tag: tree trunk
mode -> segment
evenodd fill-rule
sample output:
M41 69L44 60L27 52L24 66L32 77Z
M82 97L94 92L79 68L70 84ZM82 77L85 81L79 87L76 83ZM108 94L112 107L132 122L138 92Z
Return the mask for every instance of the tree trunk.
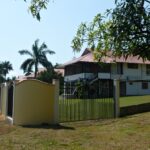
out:
M35 70L34 77L36 80L38 70L37 66L37 62L35 65Z

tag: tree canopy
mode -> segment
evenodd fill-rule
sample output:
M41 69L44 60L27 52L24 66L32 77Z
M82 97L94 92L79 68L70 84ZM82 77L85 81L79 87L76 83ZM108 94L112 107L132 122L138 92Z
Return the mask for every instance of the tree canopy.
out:
M116 3L116 7L112 10L108 10L106 14L103 16L100 14L96 15L91 23L87 24L88 23L81 23L73 40L72 41L72 49L79 52L85 43L93 50L96 57L99 58L101 56L106 54L108 50L112 50L114 55L125 55L126 57L129 55L137 55L142 58L150 60L150 1L148 0L116 0L115 3Z
M7 81L6 80L6 76L9 72L9 71L13 70L12 64L8 61L3 61L5 62L0 62L0 83Z
M24 72L28 74L32 72L33 66L34 68L34 73L35 73L34 77L36 78L37 76L38 68L39 64L40 64L45 67L49 71L53 69L53 67L50 61L49 62L46 55L48 54L53 55L51 54L55 54L55 52L51 50L50 51L45 43L42 43L39 47L39 39L37 39L32 46L32 47L31 51L27 50L21 50L20 49L19 54L23 55L27 55L30 57L28 58L22 63L21 68L22 70L23 68Z
M40 18L40 14L41 10L47 9L47 7L49 0L30 0L30 4L29 9L33 16L34 17L36 17L39 21L41 17ZM29 0L24 0L26 2Z
M37 79L43 81L43 82L52 83L52 80L55 79L59 79L60 81L60 85L63 86L64 80L64 78L62 74L56 71L55 70L54 68L52 71L50 71L46 70L42 72L38 75Z
M103 16L101 14L97 14L94 18L93 21L88 24L86 23L81 23L81 24L78 29L76 35L72 41L72 47L74 51L79 52L82 48L84 44L88 45L91 49L92 50L94 51L95 57L99 59L101 56L106 54L108 50L112 47L113 43L113 40L111 35L110 32L111 21L105 21Z
M114 48L118 54L121 52L128 55L129 54L138 55L144 59L146 59L150 60L150 1L148 0L123 0L120 2L116 1L116 8L113 10L112 15L112 24L111 29L112 35L114 38Z

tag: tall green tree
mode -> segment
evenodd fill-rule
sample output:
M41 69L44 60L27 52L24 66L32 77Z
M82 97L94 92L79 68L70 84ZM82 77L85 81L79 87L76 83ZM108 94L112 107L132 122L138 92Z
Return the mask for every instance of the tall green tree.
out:
M134 55L138 55L144 59L146 59L150 60L150 0L116 0L116 8L113 10L111 15L112 19L111 33L114 38L113 43L114 41L114 48L117 53L123 53L124 55L128 55L132 54Z
M20 49L19 54L24 55L26 55L31 56L23 62L21 66L21 70L22 68L26 74L27 73L32 72L33 66L34 68L34 75L35 79L37 77L38 67L40 64L49 70L52 70L53 68L53 67L50 61L49 62L46 55L48 54L53 55L51 54L55 54L55 52L51 50L50 51L45 43L42 43L39 47L39 40L37 39L32 46L32 47L31 51L27 50L21 50Z
M150 60L150 1L148 0L117 0L115 1L116 5L116 8L112 10L108 10L106 14L103 16L100 14L96 15L92 22L88 24L87 23L83 23L80 25L74 38L72 41L72 46L73 50L78 51L82 50L81 49L84 45L85 44L93 50L96 57L98 59L103 55L107 55L107 51L111 50L112 51L114 55L122 55L122 54L127 57L129 55L137 55L142 58Z
M6 76L9 72L9 71L13 70L12 64L8 61L3 61L5 62L1 62L0 65L0 81L2 82L6 81Z

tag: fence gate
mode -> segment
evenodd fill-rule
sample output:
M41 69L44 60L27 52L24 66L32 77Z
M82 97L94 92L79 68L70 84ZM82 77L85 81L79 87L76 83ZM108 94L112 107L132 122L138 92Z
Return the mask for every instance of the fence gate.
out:
M66 84L62 90L61 88L62 93L59 100L59 118L60 122L66 122L75 121L101 119L109 118L113 118L114 116L114 109L113 90L113 84L112 80L100 80L95 83L95 84L90 85L92 84L82 83Z

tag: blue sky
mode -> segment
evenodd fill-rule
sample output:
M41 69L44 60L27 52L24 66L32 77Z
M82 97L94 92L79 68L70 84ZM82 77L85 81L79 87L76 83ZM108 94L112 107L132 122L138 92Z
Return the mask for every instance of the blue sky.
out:
M0 7L0 17L1 21L0 22L0 61L4 61L6 60L11 62L13 66L14 70L10 72L10 76L23 74L23 70L20 70L20 66L23 61L27 57L19 55L18 51L22 49L30 49L34 41L38 38L40 39L40 42L45 42L49 48L57 53L48 57L53 64L58 63L63 63L73 58L74 54L71 47L71 42L75 34L77 29L81 22L88 22L92 20L94 16L98 13L104 13L106 9L114 8L114 0L109 0L105 1L101 0L58 0L54 0L54 2L50 2L47 10L42 11L41 16L42 18L40 22L33 18L31 14L28 11L28 5L21 0L2 0ZM76 58L81 54L75 54Z

